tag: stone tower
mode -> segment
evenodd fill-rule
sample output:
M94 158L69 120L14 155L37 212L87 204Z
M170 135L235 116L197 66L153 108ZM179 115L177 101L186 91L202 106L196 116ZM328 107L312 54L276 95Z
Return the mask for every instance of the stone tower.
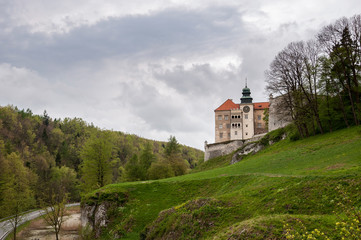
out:
M247 86L247 78L246 81L245 88L243 88L242 92L242 96L240 100L241 100L241 104L252 103L253 98L249 95L251 95L251 91L250 90Z
M252 102L253 98L249 95L251 95L251 91L250 90L247 86L247 78L246 81L245 88L243 88L242 92L242 96L240 99L241 101L240 106L240 110L242 110L242 139L248 139L253 137L254 133L254 107Z

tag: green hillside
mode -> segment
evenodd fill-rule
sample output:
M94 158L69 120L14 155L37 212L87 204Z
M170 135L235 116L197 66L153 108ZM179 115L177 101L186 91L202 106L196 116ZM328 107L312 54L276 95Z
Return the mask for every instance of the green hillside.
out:
M82 203L91 205L106 202L111 206L108 210L109 222L107 231L103 231L102 239L113 239L117 237L125 239L286 239L288 227L301 232L311 231L316 228L325 234L338 239L334 232L335 225L351 207L361 207L360 185L361 181L361 127L353 127L332 133L316 136L293 142L287 139L270 146L257 154L247 157L237 164L210 170L162 180L115 184L109 185L86 196Z

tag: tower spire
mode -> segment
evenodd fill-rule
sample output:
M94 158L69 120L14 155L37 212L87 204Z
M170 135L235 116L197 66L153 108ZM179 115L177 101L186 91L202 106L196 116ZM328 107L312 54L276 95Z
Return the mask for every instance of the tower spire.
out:
M245 80L245 89L244 87L242 91L241 104L248 103L252 103L253 98L249 95L251 95L251 91L250 90L247 86L247 77Z

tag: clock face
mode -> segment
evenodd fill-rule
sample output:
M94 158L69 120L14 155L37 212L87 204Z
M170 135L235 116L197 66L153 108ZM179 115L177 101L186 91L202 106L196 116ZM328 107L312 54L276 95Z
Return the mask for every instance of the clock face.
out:
M243 110L246 114L247 113L250 111L250 107L249 106L245 106L244 108L243 106Z

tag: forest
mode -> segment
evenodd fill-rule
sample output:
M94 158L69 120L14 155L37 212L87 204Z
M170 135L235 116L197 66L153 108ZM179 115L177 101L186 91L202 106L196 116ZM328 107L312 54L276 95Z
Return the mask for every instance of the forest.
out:
M320 133L329 132L354 125L359 125L361 118L361 106L360 102L361 84L361 15L356 15L350 18L342 18L322 28L313 39L306 41L291 42L281 51L275 57L266 73L267 91L274 96L282 97L282 111L289 112L298 130L298 135L294 138L301 138Z
M108 184L122 182L165 178L184 174L197 165L203 158L203 152L197 149L181 145L174 136L170 136L168 142L161 142L147 139L117 131L103 130L78 118L52 119L45 110L43 115L34 115L30 109L21 110L13 106L0 106L0 218L17 214L26 210L51 205L52 202L79 202L82 195Z

